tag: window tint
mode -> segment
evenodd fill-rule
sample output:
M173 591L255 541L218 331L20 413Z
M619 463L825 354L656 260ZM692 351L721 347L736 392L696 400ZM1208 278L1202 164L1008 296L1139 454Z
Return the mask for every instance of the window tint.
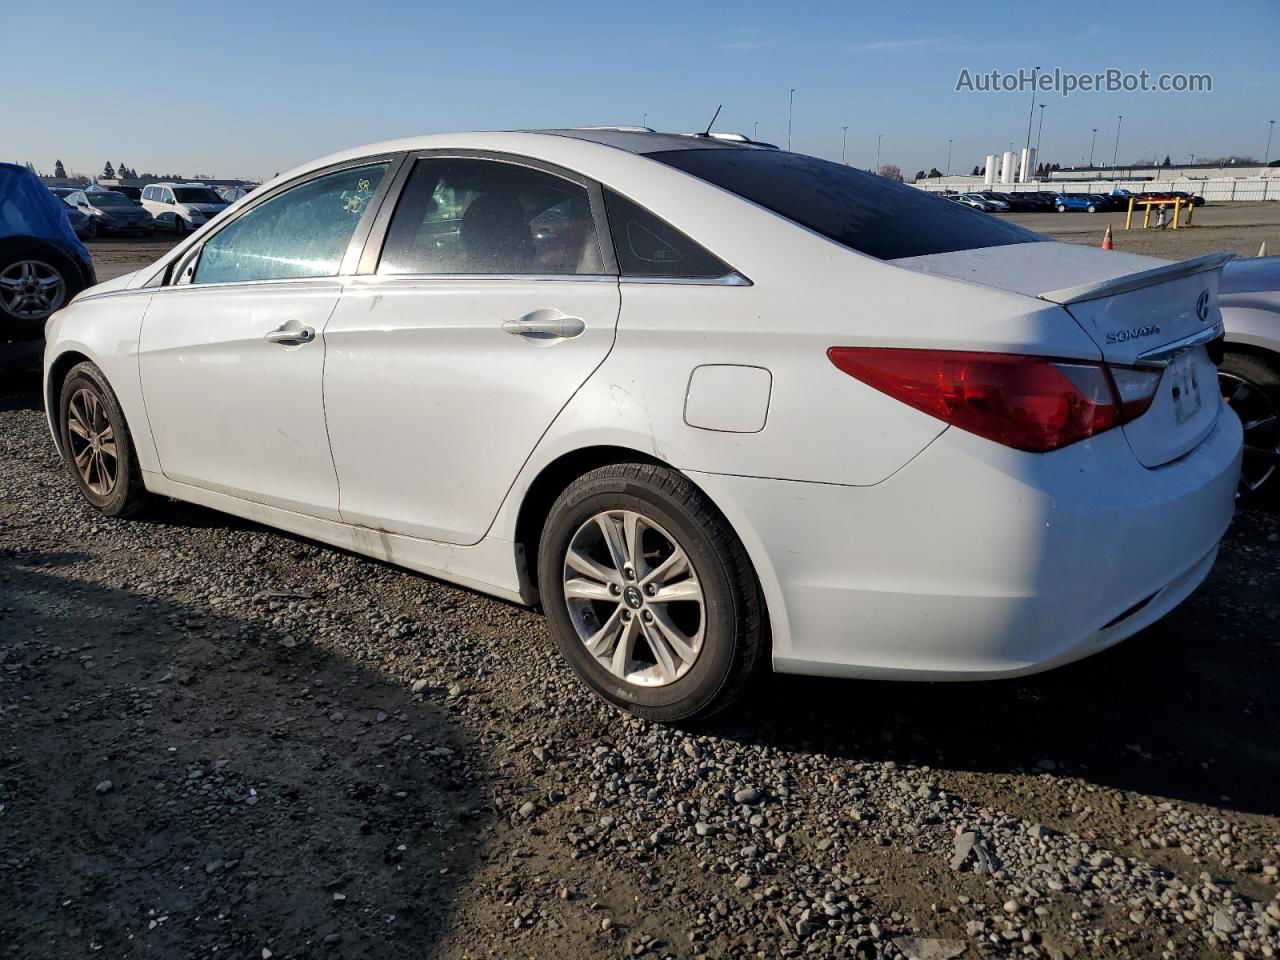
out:
M624 276L639 276L685 278L719 278L734 272L730 267L669 224L631 201L606 189L605 204L620 272Z
M886 260L985 247L1039 241L1047 238L961 204L949 203L924 191L843 165L795 153L764 149L699 149L650 153L650 158L679 169L721 187L854 250Z
M205 243L192 283L206 283L335 276L360 217L388 166L379 164L335 172L292 188L243 214Z
M378 268L379 274L598 275L605 271L588 194L582 186L549 173L516 164L478 159L443 158L418 160L410 176L392 219Z

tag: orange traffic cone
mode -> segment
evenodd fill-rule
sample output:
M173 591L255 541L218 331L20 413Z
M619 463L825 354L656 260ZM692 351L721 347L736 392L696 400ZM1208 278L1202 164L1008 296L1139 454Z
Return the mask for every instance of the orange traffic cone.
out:
M1104 250L1113 250L1114 248L1113 244L1112 229L1111 225L1108 224L1101 247Z

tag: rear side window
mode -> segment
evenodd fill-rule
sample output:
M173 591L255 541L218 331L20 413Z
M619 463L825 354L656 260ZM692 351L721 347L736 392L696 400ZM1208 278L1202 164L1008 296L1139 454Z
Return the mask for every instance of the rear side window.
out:
M471 158L418 159L398 202L378 266L379 275L600 275L605 271L587 189L578 184L547 172L518 164Z
M620 272L624 276L683 278L721 278L733 272L732 268L665 221L624 197L605 189L605 205Z
M924 191L853 168L801 154L765 149L696 149L650 153L648 157L712 183L856 251L885 260L1043 240L1047 238L973 208L936 197Z

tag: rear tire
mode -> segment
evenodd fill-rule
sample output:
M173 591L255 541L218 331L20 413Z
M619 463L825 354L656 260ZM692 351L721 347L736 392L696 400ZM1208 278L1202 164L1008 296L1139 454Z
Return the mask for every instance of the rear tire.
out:
M1280 502L1280 467L1249 454L1249 447L1280 452L1280 357L1270 354L1249 353L1228 350L1219 366L1219 382L1222 394L1244 424L1246 449L1242 468L1240 494L1243 501L1260 504Z
M59 429L64 459L82 495L94 508L110 517L127 517L135 515L146 506L149 498L144 486L131 435L117 399L100 368L86 360L73 367L64 379L58 400Z
M579 677L606 701L646 719L670 723L704 718L728 706L742 692L761 664L768 634L762 598L752 566L738 538L714 504L684 476L671 469L650 464L626 463L597 468L574 481L553 504L540 539L538 577L543 608L558 648Z
M1065 205L1058 205L1056 208L1059 213L1065 213L1067 209Z

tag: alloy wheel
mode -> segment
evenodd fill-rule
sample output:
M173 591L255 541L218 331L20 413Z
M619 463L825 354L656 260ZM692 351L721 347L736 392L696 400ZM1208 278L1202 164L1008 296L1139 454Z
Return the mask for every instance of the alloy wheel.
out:
M570 540L563 567L563 592L572 624L589 654L609 673L628 684L652 687L675 683L691 669L702 650L706 627L705 594L687 553L673 535L649 518L630 510L610 510L594 515L581 525Z
M1245 448L1239 489L1242 495L1257 491L1273 477L1278 467L1270 458L1257 455L1280 453L1280 408L1266 390L1236 375L1220 370L1218 376L1223 397L1242 422Z
M67 407L67 429L73 462L86 488L96 496L107 497L116 485L119 461L116 437L100 397L91 389L80 389L73 394Z
M61 273L51 265L42 261L27 259L9 264L0 274L0 304L11 316L26 320L38 320L49 316L62 305L66 298L66 283Z

